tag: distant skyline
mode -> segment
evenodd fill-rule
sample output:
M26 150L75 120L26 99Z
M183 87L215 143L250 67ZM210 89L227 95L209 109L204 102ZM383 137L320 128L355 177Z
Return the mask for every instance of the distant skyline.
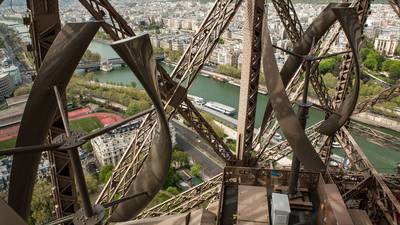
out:
M306 3L325 4L333 2L342 2L339 0L292 0L294 4L295 3ZM0 7L8 7L11 5L11 1L13 6L25 6L26 4L26 0L8 0L4 0ZM371 4L388 4L388 0L376 0ZM79 0L59 0L61 3L61 4L77 1ZM192 1L203 2L214 2L214 0L190 0ZM166 0L169 1L188 1L186 0ZM139 0L142 1L154 1L152 0Z

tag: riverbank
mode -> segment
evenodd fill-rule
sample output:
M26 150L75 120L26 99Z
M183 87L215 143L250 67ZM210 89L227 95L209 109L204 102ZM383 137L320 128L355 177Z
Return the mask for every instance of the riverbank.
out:
M374 126L384 128L398 132L400 132L400 122L380 115L368 112L362 112L362 113L351 115L351 119L355 121Z
M222 74L212 71L208 70L203 68L200 72L199 75L206 77L210 77L214 79L215 80L226 83L228 83L234 86L240 87L240 79L231 77L226 75ZM267 89L265 85L263 85L259 84L259 89L258 91L260 94L267 95ZM175 67L176 65L176 63L165 61L164 62L165 64L169 66Z
M395 131L400 133L400 122L384 116L377 114L369 112L365 112L361 113L352 115L351 119L355 120L355 121L370 125L387 129ZM204 69L202 69L199 74L200 75L206 77L210 77L218 81L222 82L227 83L234 86L240 87L240 79L234 78L229 76ZM267 94L267 90L266 86L259 84L259 93L263 94ZM309 98L309 101L316 104L319 104L318 99L314 98ZM171 62L164 62L169 66L173 67L177 65Z

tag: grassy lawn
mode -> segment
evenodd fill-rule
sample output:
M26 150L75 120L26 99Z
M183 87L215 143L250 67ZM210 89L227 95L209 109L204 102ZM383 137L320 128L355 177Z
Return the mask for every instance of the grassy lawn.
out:
M103 126L99 120L97 118L93 117L88 117L90 118L85 118L77 120L72 121L70 122L70 126L71 130L80 131L89 132L96 129L103 127Z
M12 148L15 147L16 139L11 139L9 140L0 142L0 149Z
M103 126L100 121L96 118L95 117L91 117L89 118L85 118L73 121L71 121L70 126L71 126L71 130L80 131L90 132L90 131L103 127ZM0 150L3 149L15 147L16 139L11 139L9 140L0 142Z

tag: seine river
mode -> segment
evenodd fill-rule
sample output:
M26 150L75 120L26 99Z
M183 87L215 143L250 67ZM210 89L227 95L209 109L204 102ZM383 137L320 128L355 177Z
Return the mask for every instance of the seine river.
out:
M190 90L190 94L198 96L203 98L207 101L216 101L235 108L238 110L239 102L239 87L226 83L214 80L214 79L202 76L198 76ZM396 164L400 162L400 152L393 150L394 147L390 148L378 145L357 134L353 134L354 138L363 149L373 165L380 171L384 172L395 168ZM128 84L134 81L139 88L140 85L137 79L129 69L125 67L126 68L117 68L110 72L103 72L101 71L95 72L97 79L101 82L112 82ZM102 58L106 59L118 57L117 55L109 45L95 41L88 47L92 51L101 54ZM260 126L261 121L267 100L266 95L259 94L257 100L256 126ZM323 118L323 113L316 110L310 110L310 118L307 125L311 125L319 121ZM387 130L383 131L399 136L400 134ZM166 67L170 72L171 68Z

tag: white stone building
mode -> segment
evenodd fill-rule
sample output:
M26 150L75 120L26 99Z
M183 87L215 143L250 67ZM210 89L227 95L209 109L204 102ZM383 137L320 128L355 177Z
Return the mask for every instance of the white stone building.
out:
M0 99L3 99L7 97L10 97L15 89L13 78L8 74L0 71Z
M116 166L132 141L136 131L139 127L142 121L143 120L136 120L131 123L121 127L117 128L111 132L102 135L95 138L90 141L92 145L94 154L101 166L107 165L111 165ZM176 143L174 127L170 125L172 143L174 144Z
M378 51L388 56L393 56L397 47L398 47L399 41L399 39L394 37L395 36L384 36L382 35L375 39L374 44L374 48Z

